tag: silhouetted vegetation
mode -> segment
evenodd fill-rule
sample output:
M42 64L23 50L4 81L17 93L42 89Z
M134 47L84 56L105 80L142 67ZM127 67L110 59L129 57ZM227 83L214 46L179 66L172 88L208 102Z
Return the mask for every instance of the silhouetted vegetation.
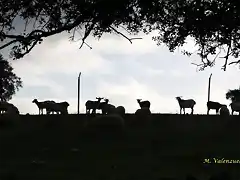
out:
M240 86L239 89L228 90L228 92L226 94L226 99L230 99L232 101L240 101Z
M7 60L4 60L3 56L0 53L0 101L9 101L16 92L17 91L22 87L22 83L21 79L14 74L13 69Z
M10 54L14 58L19 59L31 51L33 47L42 42L44 38L66 31L71 33L70 39L73 41L78 31L82 36L82 43L80 47L85 44L91 48L86 42L87 37L91 35L97 38L101 38L104 33L115 33L125 38L131 43L134 38L127 37L126 35L137 34L141 31L147 34L156 29L160 34L152 39L159 45L163 43L166 44L172 53L176 48L185 44L187 37L192 37L198 47L197 53L201 59L201 64L196 64L202 71L207 67L213 67L220 52L224 53L225 62L222 69L226 70L227 65L234 64L240 64L239 58L240 46L240 13L239 2L234 0L228 1L223 0L199 1L177 0L179 1L167 0L163 1L159 0L146 1L140 0L120 0L122 1L96 0L77 1L73 0L63 1L58 0L54 1L41 0L30 1L24 0L20 1L8 0L2 0L0 6L0 24L1 28L0 33L0 38L3 42L0 49L10 46L12 50ZM25 30L20 32L14 31L15 25L13 22L20 21L21 18L26 26ZM193 52L183 51L187 55L192 55ZM236 58L232 62L228 62L230 57Z

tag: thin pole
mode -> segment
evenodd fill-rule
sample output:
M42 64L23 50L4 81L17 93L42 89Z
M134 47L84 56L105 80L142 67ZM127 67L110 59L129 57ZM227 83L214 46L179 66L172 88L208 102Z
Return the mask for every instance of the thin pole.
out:
M77 109L79 115L80 112L80 81L81 73L80 71L78 78L78 104Z
M211 81L212 73L211 73L209 78L208 91L208 103L210 100L210 91Z

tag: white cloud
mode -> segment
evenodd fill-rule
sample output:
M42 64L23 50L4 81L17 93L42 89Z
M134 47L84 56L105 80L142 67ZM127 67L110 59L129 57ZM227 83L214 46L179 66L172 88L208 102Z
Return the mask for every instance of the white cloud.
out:
M194 67L189 63L197 57L189 58L180 54L180 52L170 53L164 46L158 46L151 40L151 36L139 36L145 38L142 40L135 40L132 45L125 39L119 37L106 35L99 42L93 38L88 39L87 43L93 47L92 51L86 46L79 50L79 46L80 42L74 43L70 43L64 34L47 39L42 45L37 46L29 55L20 60L11 62L15 69L16 74L21 77L25 85L23 89L13 98L12 102L18 106L21 113L38 113L37 107L31 101L38 96L49 98L54 94L53 100L58 101L66 101L70 102L69 113L77 113L77 94L69 94L76 91L76 81L68 78L76 79L80 70L83 74L82 78L84 85L81 101L81 112L85 112L84 104L88 98L95 99L96 96L101 96L108 97L113 104L118 105L125 105L127 112L134 112L139 107L136 100L137 98L148 99L151 103L151 112L170 113L179 113L179 107L175 97L182 94L184 99L193 98L197 103L195 109L195 113L206 113L207 91L207 86L209 74L213 72L211 99L223 103L230 104L225 98L225 94L228 89L234 88L238 88L239 82L237 78L240 74L240 71L234 67L229 68L227 72L221 71L219 65L203 72L196 72ZM49 89L49 96L42 91L40 87L46 87ZM40 89L35 88L30 96L27 89L31 87L38 87ZM53 74L59 74L61 81L57 81ZM191 49L192 47L192 42L185 47Z

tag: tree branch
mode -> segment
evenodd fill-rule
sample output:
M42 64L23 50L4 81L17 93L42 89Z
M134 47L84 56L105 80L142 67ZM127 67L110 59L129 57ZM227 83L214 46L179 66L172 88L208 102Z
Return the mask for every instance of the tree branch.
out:
M110 26L111 29L118 34L122 36L126 39L132 44L132 40L140 39L144 39L142 38L129 38L125 35L114 28L115 27Z
M14 43L18 42L18 40L13 40L9 42L1 46L0 45L0 49L3 49L8 46Z
M225 57L225 63L222 67L221 70L222 68L225 72L226 70L226 69L229 57L230 53L231 45L231 39L230 37L230 41L228 46L227 53Z
M80 50L82 48L83 44L85 44L91 49L93 48L86 43L85 42L86 38L89 36L95 25L95 23L92 23L89 28L86 28L85 31L83 39L82 37L82 42L79 48Z
M237 64L240 64L240 60L235 61L231 62L227 65Z

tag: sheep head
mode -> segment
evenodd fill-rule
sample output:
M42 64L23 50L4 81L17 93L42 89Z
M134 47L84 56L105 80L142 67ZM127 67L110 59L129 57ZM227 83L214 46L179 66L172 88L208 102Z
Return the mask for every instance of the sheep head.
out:
M178 101L182 99L180 98L183 96L177 96L176 98Z
M105 98L101 97L96 97L96 99L101 101L101 100Z
M37 99L35 99L31 102L33 103L37 103L38 102Z
M137 102L141 102L142 99L137 99L136 98Z
M109 101L109 99L105 98L104 100L107 104Z

